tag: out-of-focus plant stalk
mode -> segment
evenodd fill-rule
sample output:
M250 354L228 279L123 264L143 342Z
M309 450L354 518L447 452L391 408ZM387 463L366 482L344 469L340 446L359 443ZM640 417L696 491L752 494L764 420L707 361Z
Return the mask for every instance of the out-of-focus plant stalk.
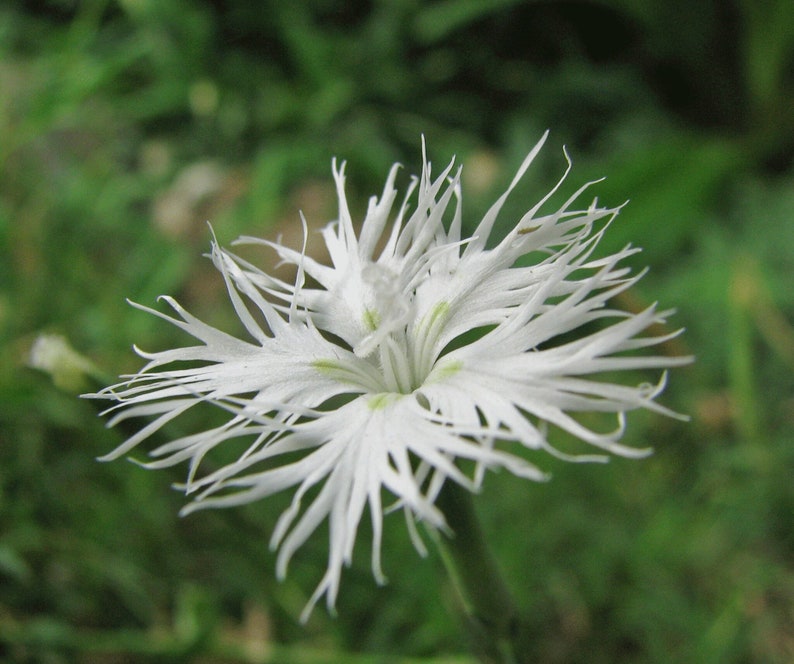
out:
M752 309L754 299L758 297L757 281L754 277L752 265L746 260L741 260L735 266L729 293L729 372L734 402L736 424L741 437L749 443L757 442L761 435L760 408L754 374Z
M437 504L444 513L452 533L451 537L436 536L442 560L463 603L473 649L481 661L487 664L529 664L528 634L509 589L503 578L477 518L470 491L448 480L437 500Z

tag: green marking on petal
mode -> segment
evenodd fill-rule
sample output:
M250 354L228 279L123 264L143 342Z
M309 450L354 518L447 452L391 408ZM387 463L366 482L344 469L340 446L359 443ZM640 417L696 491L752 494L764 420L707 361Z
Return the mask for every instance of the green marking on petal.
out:
M463 362L459 360L444 362L442 360L433 370L428 379L429 382L439 382L449 378L458 372L463 368L464 364Z
M340 363L336 360L330 359L318 359L320 360L315 360L311 363L312 367L323 373L333 373L339 370L341 367Z
M449 311L449 302L443 301L435 305L429 314L428 321L428 326L433 326L440 320L446 317Z
M358 385L361 377L357 375L352 366L334 359L323 358L312 362L311 365L321 373L336 381L348 384Z
M364 323L367 328L371 331L375 331L378 327L380 325L381 319L380 315L377 310L366 309L364 312Z
M380 393L372 396L368 401L368 407L372 410L379 410L387 407L397 399L403 396L393 393Z
M374 377L365 370L358 366L353 362L332 358L322 358L313 361L309 364L319 373L336 382L355 387L350 393L362 393L373 392L380 387L376 376Z

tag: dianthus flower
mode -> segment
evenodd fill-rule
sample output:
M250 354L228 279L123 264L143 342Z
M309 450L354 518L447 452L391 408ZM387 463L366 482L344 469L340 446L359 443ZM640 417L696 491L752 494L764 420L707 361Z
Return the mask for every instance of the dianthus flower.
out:
M555 211L540 212L565 179L519 219L502 239L490 241L500 209L543 145L546 134L521 165L510 186L483 217L470 237L462 237L460 170L451 163L435 178L427 161L399 203L395 182L399 166L392 167L380 198L372 197L358 233L346 201L344 166L333 165L340 216L321 231L332 263L325 265L301 251L267 240L243 237L236 243L265 245L298 269L295 282L277 279L213 243L211 258L224 279L233 308L251 338L243 340L201 322L169 297L163 297L176 316L137 305L175 325L199 341L196 345L140 355L149 361L140 372L92 396L116 401L109 425L138 416L151 420L104 459L123 457L172 420L199 404L213 404L228 413L224 424L170 441L150 451L149 469L189 463L185 491L193 500L182 511L242 505L291 488L295 496L276 524L270 546L278 550L277 575L284 578L290 558L326 518L329 523L328 567L302 615L304 620L322 595L333 610L343 567L351 562L357 530L367 506L372 525L372 570L377 582L384 582L380 559L385 498L404 511L411 539L420 553L424 551L415 523L445 530L445 516L434 503L445 482L451 481L477 492L486 470L502 468L530 480L545 480L545 473L517 453L524 447L572 460L603 460L605 452L634 458L649 452L620 444L626 411L641 408L676 416L654 400L664 388L664 372L658 384L625 385L612 382L619 371L673 367L690 359L638 352L678 335L641 336L649 327L664 323L670 312L651 306L637 314L611 307L609 302L640 279L619 262L639 250L629 247L603 258L595 255L597 244L619 208L598 207L596 200L582 210L569 209L589 185L583 186ZM602 455L572 456L554 448L546 438L549 423L600 450ZM242 439L245 450L235 461L202 474L199 467L213 448ZM607 433L593 430L576 418L589 410L616 414L617 426Z

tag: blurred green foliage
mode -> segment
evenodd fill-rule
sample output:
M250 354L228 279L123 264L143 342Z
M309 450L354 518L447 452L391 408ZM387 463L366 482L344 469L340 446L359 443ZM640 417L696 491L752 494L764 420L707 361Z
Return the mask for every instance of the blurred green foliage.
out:
M540 662L794 662L794 198L794 5L788 0L613 0L566 2L455 0L259 1L31 0L0 5L0 659L12 662L470 662L438 558L422 560L412 551L401 523L387 530L383 551L390 584L380 590L369 577L365 542L343 584L337 619L318 610L305 630L294 620L326 563L322 537L315 537L293 564L288 581L276 584L267 538L284 500L179 520L180 495L167 489L168 475L92 460L119 442L121 433L105 430L89 404L64 394L25 364L28 350L39 331L60 333L111 374L136 370L131 342L154 349L179 340L174 331L124 304L125 296L147 305L166 292L212 323L233 326L218 277L200 254L209 244L208 219L222 243L244 233L299 238L298 207L318 226L334 215L329 165L332 155L349 160L350 193L361 210L393 161L416 167L422 133L437 165L456 154L464 164L467 223L472 225L546 127L553 129L551 146L513 197L504 222L544 192L563 170L562 143L574 157L573 185L607 175L594 191L609 205L632 199L606 236L607 250L630 242L645 249L636 264L653 266L628 306L640 307L657 298L689 329L673 351L695 352L698 363L673 375L664 401L694 417L688 426L641 414L630 419L629 441L657 448L654 458L595 467L540 461L556 478L540 487L503 475L489 477L477 506L508 578L535 631L533 659Z

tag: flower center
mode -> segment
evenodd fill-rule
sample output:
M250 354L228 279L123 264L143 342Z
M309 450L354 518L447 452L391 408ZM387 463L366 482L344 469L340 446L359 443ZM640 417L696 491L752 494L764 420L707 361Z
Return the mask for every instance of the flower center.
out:
M402 292L400 276L387 267L376 263L370 263L363 268L361 273L364 310L363 315L363 326L369 333L361 339L354 349L356 355L363 358L368 357L379 347L390 334L404 329L410 319L412 308L411 297Z
M441 300L417 319L415 292L404 287L400 275L382 264L370 263L361 270L358 295L362 301L360 325L365 334L353 348L356 359L330 359L315 361L314 367L324 373L333 375L334 379L350 385L354 390L373 395L372 408L380 408L391 402L394 396L413 394L428 380L435 381L458 370L459 366L438 361L438 340L449 317L449 303Z

